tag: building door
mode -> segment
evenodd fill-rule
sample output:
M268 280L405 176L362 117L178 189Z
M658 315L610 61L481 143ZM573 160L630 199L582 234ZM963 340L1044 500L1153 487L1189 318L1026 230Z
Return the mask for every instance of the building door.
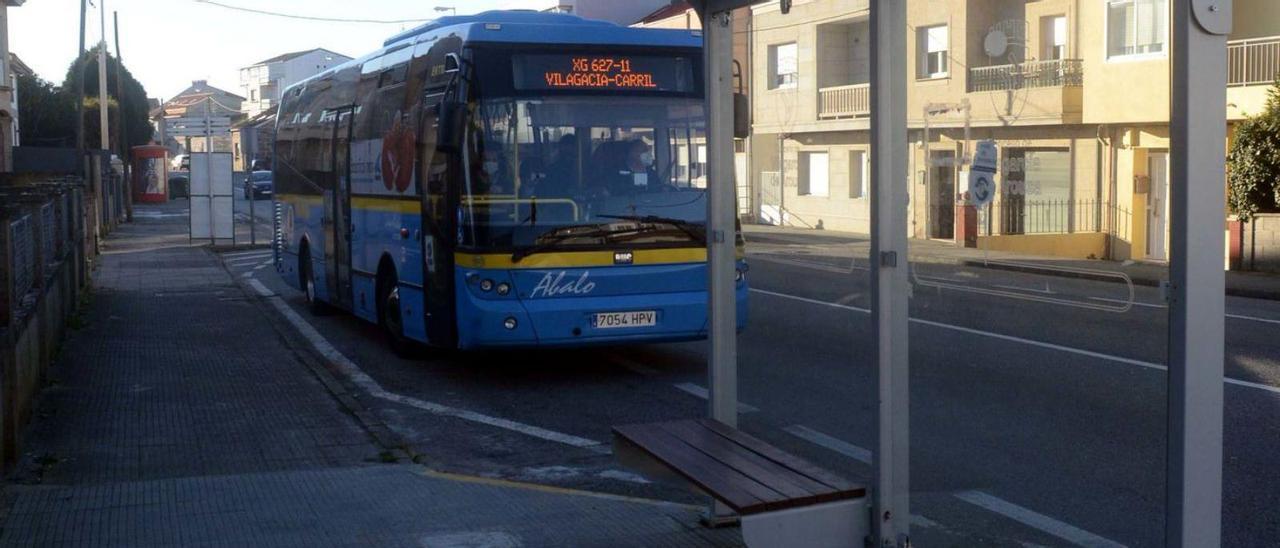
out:
M954 224L956 197L954 161L954 151L932 152L930 158L930 177L929 181L930 203L930 238L941 239L954 239Z
M1159 261L1167 261L1169 232L1168 218L1169 212L1168 197L1169 189L1168 166L1168 153L1164 152L1148 153L1148 172L1150 179L1150 186L1147 203L1147 255L1148 259Z
M353 111L351 107L345 107L333 111L332 156L332 173L334 184L334 193L332 203L333 210L331 214L334 221L331 225L333 232L331 240L334 244L330 286L331 292L338 304L349 309L352 304L351 261L351 239L353 228L351 220L350 155L350 147Z

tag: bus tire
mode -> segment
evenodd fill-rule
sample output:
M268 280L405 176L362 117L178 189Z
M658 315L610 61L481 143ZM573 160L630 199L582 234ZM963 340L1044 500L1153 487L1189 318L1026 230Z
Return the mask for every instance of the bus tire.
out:
M327 314L330 310L326 304L318 300L316 293L316 287L308 244L304 243L299 253L299 267L300 283L309 312L313 315L319 316Z
M398 277L393 273L381 277L378 291L380 296L378 311L380 325L387 336L392 351L399 357L407 359L419 357L420 353L420 348L418 344L404 335L404 326L399 298Z

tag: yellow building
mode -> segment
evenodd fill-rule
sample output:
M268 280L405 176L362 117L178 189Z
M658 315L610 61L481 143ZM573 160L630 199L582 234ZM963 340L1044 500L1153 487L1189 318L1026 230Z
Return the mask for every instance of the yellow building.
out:
M910 235L995 249L1083 258L1167 260L1170 0L912 0L908 5L908 111L911 172ZM758 173L755 202L765 222L868 232L869 42L867 1L797 0L789 14L781 14L775 2L753 9L754 109L752 171ZM1266 87L1280 66L1280 14L1272 0L1235 0L1236 29L1231 38L1228 119L1260 110ZM977 140L995 140L999 150L998 194L991 206L980 211L960 205L968 185L968 158Z

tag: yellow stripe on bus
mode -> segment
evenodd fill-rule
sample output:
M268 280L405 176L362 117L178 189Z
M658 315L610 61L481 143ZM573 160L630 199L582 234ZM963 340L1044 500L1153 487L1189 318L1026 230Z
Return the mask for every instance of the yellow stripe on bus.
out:
M421 214L421 202L417 200L412 200L366 196L354 196L351 200L351 204L353 208L370 210L385 211L407 214Z
M511 261L511 253L489 254L455 253L455 262L457 266L473 268L492 269L521 269L614 266L614 251L600 251L557 252L537 253L528 256L517 262ZM674 249L654 249L650 250L638 249L633 251L633 265L651 265L706 262L706 248L676 248Z

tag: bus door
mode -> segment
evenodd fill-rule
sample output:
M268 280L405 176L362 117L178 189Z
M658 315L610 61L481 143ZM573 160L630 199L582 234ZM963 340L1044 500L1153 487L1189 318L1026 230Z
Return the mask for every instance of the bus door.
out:
M335 303L346 309L352 308L351 258L353 226L351 220L350 151L352 129L353 107L348 106L337 109L333 114L332 155L332 171L335 180L332 217L334 221L331 225L333 232L331 236L334 247L334 255L329 272L331 295L335 296Z
M437 149L438 126L443 93L428 91L422 99L422 120L418 125L417 176L422 204L422 240L424 265L425 323L428 341L434 345L449 347L456 344L453 252L455 245L455 219L450 204L457 204L457 187L449 182L451 175L459 169L458 155L445 153Z

